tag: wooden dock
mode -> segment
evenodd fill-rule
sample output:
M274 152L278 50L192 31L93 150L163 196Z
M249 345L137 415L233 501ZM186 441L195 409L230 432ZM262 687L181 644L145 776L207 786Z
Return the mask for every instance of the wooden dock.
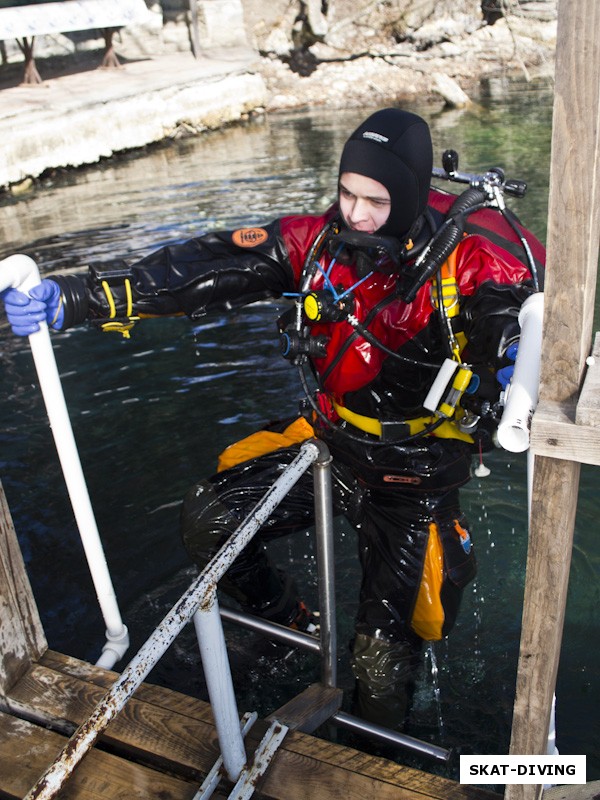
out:
M151 800L190 800L219 755L216 731L209 704L160 687L143 684L95 747L74 772L60 798L95 800ZM0 714L0 798L22 798L60 751L74 727L87 718L117 674L48 650L23 676L3 700L11 710ZM491 800L498 795L432 775L298 732L289 732L254 797L299 800L334 798L392 800ZM264 733L268 723L258 720L247 738L249 756ZM226 797L218 792L212 797Z
M0 798L22 799L61 752L78 726L85 721L118 677L116 673L48 649L3 491L0 483ZM168 689L143 683L70 777L58 798L70 800L191 800L219 756L217 733L209 704ZM430 800L492 800L498 796L487 790L460 784L294 730L290 730L252 797L279 800L321 800L342 796L347 800ZM245 739L249 761L269 724L258 719ZM229 793L226 781L212 797L223 798Z

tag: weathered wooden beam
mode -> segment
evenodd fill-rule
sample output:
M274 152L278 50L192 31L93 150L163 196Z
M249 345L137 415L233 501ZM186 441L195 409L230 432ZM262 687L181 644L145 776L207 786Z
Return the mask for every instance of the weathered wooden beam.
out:
M600 4L595 0L559 0L556 54L556 69L549 196L544 325L539 399L560 402L575 401L579 394L586 361L591 348L600 233L600 119L600 42L597 33L600 22Z
M582 390L576 403L571 399L561 403L543 400L539 404L532 422L531 437L531 448L534 454L554 458L559 458L592 465L600 465L600 333L596 333L592 355L586 370Z
M571 559L574 520L577 507L577 489L579 481L580 463L536 456L531 514L536 523L531 524L526 571L527 575L524 604L518 673L510 753L541 755L546 753L552 700L555 688L561 644ZM515 784L506 787L505 800L529 799L541 796L541 786Z
M189 800L198 786L181 778L169 775L95 749L80 767L72 775L66 791L59 796L76 800L146 800L151 797L166 800ZM0 793L3 798L22 798L35 783L44 769L59 753L66 741L61 735L0 712Z
M543 402L538 405L532 424L530 444L532 452L536 455L569 460L592 465L600 465L600 427L575 423L576 412L579 407L571 403L560 404L548 402Z
M326 721L340 709L343 697L343 691L338 688L325 686L319 683L314 683L301 693L267 717L267 722L276 720L284 724L291 730L298 730L310 734Z
M4 695L29 667L47 648L46 639L28 578L3 488L0 482L0 696Z
M556 71L551 160L544 326L540 387L540 407L575 408L591 343L600 229L600 89L600 4L595 0L559 0L556 57ZM510 753L539 755L546 752L550 714L560 652L579 482L580 465L575 461L564 460L558 447L554 458L536 455L521 641ZM511 784L506 787L505 800L532 800L541 796L542 786ZM532 434L538 424L534 415Z
M587 369L582 389L577 406L575 420L577 425L600 428L600 333L596 331L591 357L588 361Z

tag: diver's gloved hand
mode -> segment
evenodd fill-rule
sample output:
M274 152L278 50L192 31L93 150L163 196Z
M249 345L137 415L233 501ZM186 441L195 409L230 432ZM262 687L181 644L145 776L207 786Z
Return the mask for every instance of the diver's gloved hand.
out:
M515 342L508 347L505 354L506 358L512 361L513 363L506 366L497 371L496 378L504 391L513 377L515 366L514 362L516 359L518 348L518 342Z
M8 320L14 333L20 336L27 336L38 331L40 322L46 322L51 327L60 329L64 320L64 310L61 299L61 292L58 284L50 279L44 279L41 283L31 289L28 295L14 288L9 289L2 293L0 297L4 302Z

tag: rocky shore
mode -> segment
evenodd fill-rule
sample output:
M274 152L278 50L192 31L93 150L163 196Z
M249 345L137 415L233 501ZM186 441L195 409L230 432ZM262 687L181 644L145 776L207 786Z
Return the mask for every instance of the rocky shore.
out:
M363 3L363 13L351 13L352 3L343 10L344 1L337 5L338 18L320 38L308 45L311 36L305 32L309 20L304 20L304 43L296 44L282 35L281 27L275 28L265 37L255 37L261 57L258 68L266 83L269 95L268 109L273 110L308 105L323 105L330 107L373 105L383 102L416 98L438 100L453 106L468 105L477 95L483 79L516 75L528 80L553 77L556 37L556 2L539 0L518 3L499 0L511 13L489 21L483 17L479 3L468 0L403 3L413 9L413 14L402 17L404 29L397 18L400 3Z
M262 0L196 0L206 17L192 32L188 13L190 0L148 0L148 23L142 27L121 30L114 46L125 68L121 70L97 70L89 64L103 52L94 32L75 47L69 37L42 37L37 53L46 82L30 87L20 85L23 67L22 56L0 41L3 63L0 67L0 135L5 143L3 163L0 167L0 189L16 191L48 170L91 164L122 151L143 147L161 140L217 128L257 112L271 112L311 106L331 108L373 106L414 100L464 108L476 104L482 83L507 76L550 79L554 69L557 0L273 0L266 10Z

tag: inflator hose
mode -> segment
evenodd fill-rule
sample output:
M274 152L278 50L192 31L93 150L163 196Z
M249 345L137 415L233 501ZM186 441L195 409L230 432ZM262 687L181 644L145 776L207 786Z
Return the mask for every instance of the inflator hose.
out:
M470 187L461 194L454 202L448 213L445 221L422 256L417 260L416 265L423 261L423 265L412 285L402 294L404 301L409 304L414 300L419 290L438 270L457 246L463 235L467 216L478 208L485 204L487 197L483 191L474 187Z

